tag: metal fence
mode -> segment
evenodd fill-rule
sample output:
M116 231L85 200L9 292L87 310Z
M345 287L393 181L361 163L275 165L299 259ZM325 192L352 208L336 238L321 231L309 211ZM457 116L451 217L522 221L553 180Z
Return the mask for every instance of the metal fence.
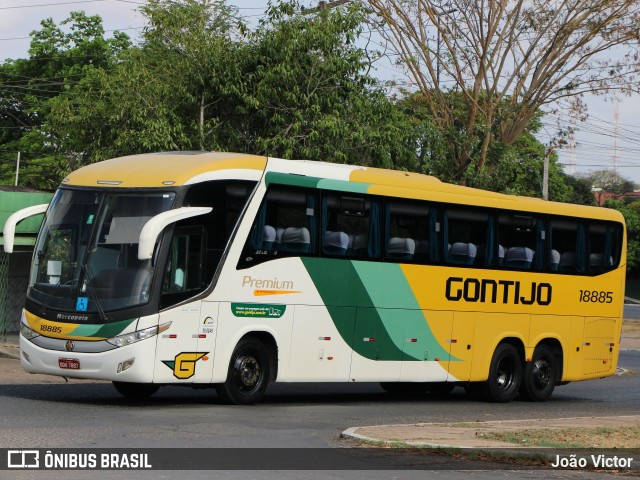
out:
M0 341L6 342L7 332L9 328L10 313L9 304L9 255L3 252L0 252Z

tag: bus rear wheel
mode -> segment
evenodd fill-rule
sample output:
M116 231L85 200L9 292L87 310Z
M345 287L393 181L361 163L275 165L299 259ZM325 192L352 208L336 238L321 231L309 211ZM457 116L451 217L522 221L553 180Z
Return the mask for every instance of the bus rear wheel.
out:
M522 399L529 401L541 402L547 400L551 395L555 387L558 371L558 365L553 349L546 345L538 345L535 349L531 361L527 363L524 369L522 383L520 389L520 395Z
M507 343L503 343L498 345L493 355L490 367L488 380L482 386L482 395L484 400L499 403L506 403L511 401L515 398L519 391L522 379L522 364L521 357L517 350L513 345Z
M139 400L145 399L153 395L159 389L159 385L154 384L122 382L114 381L112 383L117 391L122 395L128 398Z
M240 405L257 404L263 397L269 382L270 370L269 354L262 342L255 338L249 337L241 340L235 348L230 361L226 381L216 386L217 395L226 403Z

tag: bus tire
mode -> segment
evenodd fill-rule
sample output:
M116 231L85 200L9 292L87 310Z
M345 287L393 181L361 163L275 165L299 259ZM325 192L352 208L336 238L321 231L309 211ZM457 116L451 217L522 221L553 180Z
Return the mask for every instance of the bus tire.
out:
M490 366L488 380L482 384L482 396L485 401L500 403L506 403L512 401L517 395L520 388L522 377L522 364L521 357L516 348L512 345L508 343L501 343L497 347L493 355Z
M553 349L546 345L538 345L535 349L531 361L526 363L524 370L520 393L521 398L527 401L541 402L547 400L551 395L555 387L558 374L558 369L557 360L555 355Z
M120 394L130 399L140 400L148 398L158 391L160 385L147 383L136 383L113 381L113 385Z
M427 383L419 382L383 382L379 385L388 393L399 396L419 396L424 394L427 390Z
M269 353L261 341L252 337L242 338L235 348L230 361L226 381L216 386L217 395L227 404L248 405L258 403L263 397L269 382L270 372L270 364Z

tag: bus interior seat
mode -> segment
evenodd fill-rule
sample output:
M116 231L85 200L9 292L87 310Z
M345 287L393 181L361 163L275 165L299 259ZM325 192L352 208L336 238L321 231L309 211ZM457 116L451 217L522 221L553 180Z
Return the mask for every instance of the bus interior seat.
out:
M560 254L557 250L553 249L552 249L550 253L550 267L551 271L557 271L559 266L560 260Z
M613 258L609 256L609 261L605 263L604 254L602 253L591 253L589 258L590 270L593 272L604 272L609 266L613 265Z
M93 271L98 272L109 269L118 267L119 265L121 252L119 248L117 250L110 248L105 244L101 244L94 253L91 254L89 258L89 268Z
M358 257L368 257L369 255L368 251L369 243L369 235L365 233L361 233L354 236L352 248L351 255Z
M282 227L278 227L277 229L276 227L276 240L275 238L276 249L282 242L282 238L285 230L286 229Z
M429 243L428 239L420 239L415 241L415 251L414 260L421 262L430 260Z
M504 262L505 254L505 249L502 245L498 245L498 266L502 266Z
M349 246L349 236L345 232L339 231L329 231L329 230L325 232L323 243L323 253L331 255L337 255L342 256L346 255L347 250Z
M505 265L507 268L530 269L533 259L535 252L531 249L527 247L510 247L506 253L505 260Z
M410 238L394 237L389 240L387 247L386 255L388 259L410 261L413 259L416 247L416 241Z
M464 265L471 265L474 263L477 252L477 247L473 243L455 242L450 248L448 254L448 262L453 264Z
M279 250L284 252L301 253L307 253L310 249L310 235L309 230L305 227L289 227L284 230Z
M267 250L271 250L275 241L276 237L276 229L269 225L265 225L263 229L262 249Z
M559 271L566 272L570 272L575 271L576 261L575 252L563 252L560 256L559 267Z

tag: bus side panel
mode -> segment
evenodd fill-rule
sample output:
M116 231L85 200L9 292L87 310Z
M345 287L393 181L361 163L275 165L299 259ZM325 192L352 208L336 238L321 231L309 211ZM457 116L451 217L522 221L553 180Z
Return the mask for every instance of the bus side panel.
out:
M617 363L614 359L614 351L616 361L619 348L619 338L616 338L616 334L620 320L616 318L592 318L586 317L585 322L583 347L584 363L583 379L596 378L613 374Z
M568 316L540 315L532 315L531 327L529 337L529 342L526 346L526 360L531 359L536 346L542 341L546 339L555 339L561 344L563 357L565 357L564 368L566 368L566 359L570 343L567 343L567 339L571 339L571 335L574 317Z
M170 327L158 335L156 359L153 378L155 383L192 383L196 372L199 368L201 359L209 352L198 352L198 329L200 321L201 302L197 301L160 312L159 325L171 322Z
M355 322L356 311L355 307L333 307L296 305L293 329L291 337L291 350L287 360L288 364L288 373L286 377L281 371L278 377L278 381L314 381L345 382L349 380L352 352L350 344L352 339ZM349 335L345 332L352 332L344 341L336 325L339 324L343 334ZM281 362L285 360L281 357Z
M506 338L517 338L524 346L529 343L528 339L523 332L530 332L530 326L531 316L527 314L505 314L504 313L478 313L475 342L470 381L483 381L487 380L490 366L494 351L499 343Z
M368 381L398 381L400 378L401 362L403 354L403 345L402 341L406 311L397 309L358 308L356 315L356 324L354 333L351 375L351 380L359 382Z
M474 353L477 349L475 338L476 330L477 312L453 312L453 326L450 341L449 339L451 358L448 368L449 374L448 381L468 381L470 378Z
M278 381L281 375L284 379L289 375L287 358L290 354L291 340L291 333L293 326L294 306L279 303L274 298L270 303L220 302L216 340L216 354L213 369L212 383L220 383L226 381L230 359L237 344L245 336L256 332L269 334L274 340L277 346L278 374Z

